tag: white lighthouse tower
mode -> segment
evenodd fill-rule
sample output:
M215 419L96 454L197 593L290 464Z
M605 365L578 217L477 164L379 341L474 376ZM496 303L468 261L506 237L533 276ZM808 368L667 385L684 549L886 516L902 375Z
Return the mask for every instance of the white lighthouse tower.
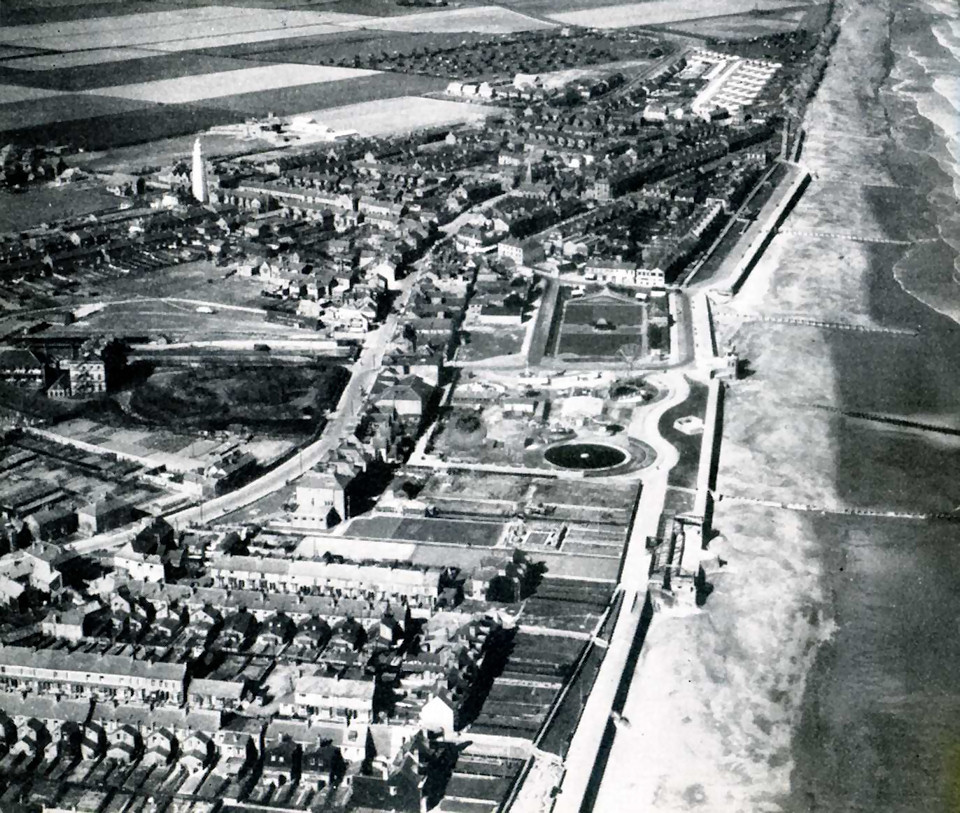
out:
M200 139L198 136L194 144L191 180L192 182L192 192L194 197L198 202L203 203L208 202L208 194L206 172L206 168L202 152L202 148Z

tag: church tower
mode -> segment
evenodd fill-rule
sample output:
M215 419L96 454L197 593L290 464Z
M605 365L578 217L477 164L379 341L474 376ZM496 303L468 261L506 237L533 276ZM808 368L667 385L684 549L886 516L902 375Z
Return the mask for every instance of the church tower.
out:
M208 202L208 194L206 172L206 168L199 136L195 141L193 152L192 173L191 172L192 192L194 197L199 203L204 203Z

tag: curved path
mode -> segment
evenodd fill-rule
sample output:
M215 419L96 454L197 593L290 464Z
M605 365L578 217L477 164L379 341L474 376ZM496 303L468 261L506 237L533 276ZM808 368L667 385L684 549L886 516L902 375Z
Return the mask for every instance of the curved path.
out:
M623 609L618 618L593 688L589 695L565 760L566 770L553 813L579 813L589 784L633 643L639 629L650 565L650 555L646 548L646 538L657 534L666 494L668 474L679 458L677 449L659 434L659 421L667 410L683 402L689 396L689 386L681 372L670 372L657 377L668 389L667 397L653 404L650 410L639 410L627 431L632 437L640 437L657 451L657 462L641 474L643 484L617 587L624 592Z

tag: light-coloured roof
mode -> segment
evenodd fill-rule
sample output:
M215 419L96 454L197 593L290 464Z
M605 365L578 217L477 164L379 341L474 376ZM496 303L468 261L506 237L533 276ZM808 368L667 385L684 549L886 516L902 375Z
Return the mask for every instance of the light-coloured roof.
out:
M296 696L305 695L318 695L328 698L346 698L372 701L374 696L375 688L374 680L365 681L322 676L306 676L298 679L295 685L295 692Z
M192 679L189 685L187 697L196 696L217 697L225 699L234 699L238 700L242 697L243 689L242 683L209 679Z

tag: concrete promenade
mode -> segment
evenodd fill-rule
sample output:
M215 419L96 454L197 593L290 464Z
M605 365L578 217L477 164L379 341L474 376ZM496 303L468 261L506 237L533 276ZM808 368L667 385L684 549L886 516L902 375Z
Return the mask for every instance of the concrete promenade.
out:
M655 448L658 456L656 464L643 473L643 485L618 585L624 591L624 602L593 688L589 695L566 757L566 770L553 813L578 813L584 801L631 649L639 629L650 565L650 556L645 545L647 536L656 536L666 494L668 473L678 460L677 450L660 436L657 427L661 416L670 408L686 399L689 389L681 374L675 373L670 376L672 388L667 398L657 403L651 411L638 419L638 425L629 427L631 435L637 433Z

